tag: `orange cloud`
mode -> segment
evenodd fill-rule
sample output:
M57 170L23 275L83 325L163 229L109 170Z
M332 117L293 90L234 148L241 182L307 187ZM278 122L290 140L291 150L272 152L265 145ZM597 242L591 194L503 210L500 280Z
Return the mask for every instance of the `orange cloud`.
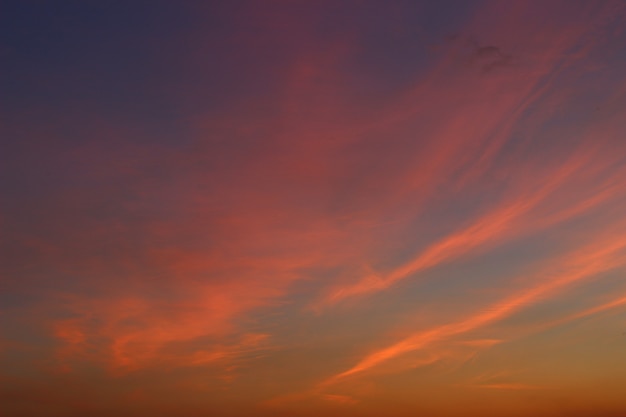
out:
M620 236L616 237L610 236L593 244L571 253L551 268L536 275L532 280L540 282L536 285L520 291L496 303L490 305L466 319L413 334L396 343L367 355L355 365L325 381L323 385L332 384L346 377L361 373L401 355L413 351L421 349L430 344L453 336L466 333L510 316L514 313L540 300L554 295L569 285L579 281L591 278L600 273L614 268L623 264L626 260L626 255L620 253L626 246L626 239Z
M333 286L313 305L316 310L352 297L378 292L416 273L498 243L552 226L580 215L623 194L623 176L619 172L608 179L602 178L619 160L619 152L611 156L606 150L612 146L614 133L600 126L592 133L582 132L565 161L557 158L551 162L532 158L495 169L502 148L524 124L524 134L529 137L537 135L557 107L566 105L572 94L553 91L564 67L585 60L593 51L593 46L602 42L601 38L588 42L585 49L574 54L570 50L587 36L588 26L580 22L567 28L537 27L532 39L537 56L524 64L532 67L524 77L518 77L522 69L518 67L478 83L467 72L457 71L455 58L464 47L452 48L415 87L379 118L380 122L367 123L360 134L387 134L392 137L403 137L410 133L421 138L408 148L415 156L410 166L389 179L393 186L385 195L377 195L367 209L370 217L393 214L402 222L421 217L431 195L442 194L449 188L466 186L477 179L491 180L481 176L490 171L491 175L505 176L511 183L508 191L500 202L452 233L431 244L407 262L388 271L374 272L354 281ZM520 23L519 15L506 13L507 18L495 25L487 25L492 37L505 39L513 45L529 41L513 29ZM582 196L567 190L581 181L589 184L589 194ZM600 11L593 24L598 24L613 13L609 7ZM531 13L532 6L515 3L520 15ZM538 46L546 37L554 41L548 45ZM485 23L479 16L473 24L479 27ZM617 127L620 122L614 117L608 125ZM489 97L477 102L473 94ZM553 196L557 193L570 192L570 196ZM413 119L421 120L420 126L411 124ZM530 141L519 141L527 147ZM365 173L365 181L369 181L369 173ZM470 24L467 30L477 29Z
M251 416L256 404L293 404L295 414L307 413L309 399L349 414L364 411L385 388L372 385L360 393L339 391L338 383L380 368L388 373L380 385L395 386L413 368L415 381L424 373L446 371L445 384L456 387L447 374L476 363L480 353L510 340L488 327L625 263L622 215L626 184L623 70L614 54L616 25L623 17L610 2L572 7L568 2L490 1L449 14L459 34L442 41L444 28L427 34L430 23L410 6L371 6L385 18L349 5L278 3L239 5L226 13L229 36L211 38L225 28L211 26L208 41L201 28L185 37L180 54L162 61L176 62L172 84L149 86L177 97L154 105L172 109L173 128L151 113L143 126L134 113L109 120L106 112L89 113L89 100L45 115L63 125L59 128L40 122L37 111L8 132L27 130L22 158L0 158L21 185L10 188L8 204L0 207L3 302L15 315L1 316L11 334L2 336L0 350L10 372L25 374L51 360L62 372L50 378L85 382L104 404L177 402L179 396L200 407L189 415L230 409ZM529 328L531 332L626 305L623 295L598 306ZM447 278L418 288L383 291L444 264ZM512 380L479 380L469 387L494 391L538 389ZM385 346L379 335L395 331L407 316L415 323ZM204 17L222 16L222 6L189 5ZM522 262L544 262L536 274L512 273ZM327 308L352 299L364 301L355 308ZM51 401L71 395L54 390L40 397ZM365 345L381 347L354 360ZM303 394L283 394L321 381ZM480 266L460 263L480 254ZM530 246L545 237L546 252ZM151 377L169 372L176 381ZM46 77L33 85L57 85ZM148 95L136 107L150 107ZM309 305L327 314L310 314ZM43 327L52 341L39 336ZM110 372L91 372L94 365ZM173 406L171 415L186 414Z
M538 216L528 217L529 213L546 201L560 186L581 179L581 172L589 162L590 151L585 148L573 155L570 160L546 175L548 180L537 185L537 189L529 192L520 189L513 192L514 196L498 205L477 219L468 226L432 244L413 259L384 275L370 275L354 284L335 288L321 301L320 305L335 303L346 298L384 290L399 281L408 278L414 274L460 256L466 255L486 246L524 235L569 219L591 209L608 200L622 194L624 189L622 182L615 181L623 176L622 169L605 181L606 186L598 187L598 191L586 198L576 201L575 205L563 205L552 208L549 215L542 218Z

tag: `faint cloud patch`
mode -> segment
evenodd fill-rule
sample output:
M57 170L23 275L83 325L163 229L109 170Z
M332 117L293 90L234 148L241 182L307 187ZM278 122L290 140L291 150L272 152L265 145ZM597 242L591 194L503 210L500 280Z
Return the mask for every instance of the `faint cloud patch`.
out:
M489 72L497 68L508 67L512 65L512 56L503 52L499 47L490 45L486 46L480 46L476 43L474 51L470 58L471 62L481 67L484 72Z
M491 44L481 44L471 36L466 36L457 33L446 36L444 39L447 43L452 43L459 47L465 63L471 67L476 67L485 73L493 71L500 68L505 68L513 66L514 62L513 56L509 53L505 52L501 47Z

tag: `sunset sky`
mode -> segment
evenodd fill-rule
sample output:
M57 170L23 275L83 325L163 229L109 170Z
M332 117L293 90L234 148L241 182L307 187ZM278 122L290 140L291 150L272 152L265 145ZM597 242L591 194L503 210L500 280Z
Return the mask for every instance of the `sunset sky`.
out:
M0 13L0 417L626 417L626 1L580 0L419 1L415 0L1 0Z

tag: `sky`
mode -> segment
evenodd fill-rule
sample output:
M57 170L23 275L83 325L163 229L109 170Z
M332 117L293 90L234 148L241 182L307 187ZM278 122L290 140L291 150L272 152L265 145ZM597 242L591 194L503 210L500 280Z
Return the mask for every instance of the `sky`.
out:
M597 0L460 1L374 0L82 1L2 0L0 4L0 417L201 417L335 417L488 417L625 416L626 405L626 2Z

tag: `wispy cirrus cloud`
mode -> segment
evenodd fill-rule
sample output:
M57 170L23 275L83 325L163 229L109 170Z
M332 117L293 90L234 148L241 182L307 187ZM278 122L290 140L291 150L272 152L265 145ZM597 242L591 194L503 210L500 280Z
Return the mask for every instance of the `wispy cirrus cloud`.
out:
M384 363L398 356L413 351L418 350L435 342L472 331L508 317L522 309L547 297L552 297L560 292L573 283L592 278L598 274L617 267L623 266L626 259L623 251L626 246L626 241L620 236L611 236L567 255L549 270L539 272L532 281L539 281L537 285L521 290L497 302L485 307L481 310L465 319L416 333L407 337L400 341L366 356L353 367L327 380L324 384L332 384L344 378L361 373Z
M281 414L402 415L396 404L408 404L414 413L460 415L477 403L496 404L505 415L527 389L550 400L549 386L559 388L563 398L574 395L568 380L593 381L610 373L575 349L553 361L555 380L540 384L541 366L515 351L533 345L526 337L592 316L614 325L605 313L626 306L616 274L624 265L623 213L626 205L625 66L622 61L624 6L618 2L520 1L467 3L450 8L432 3L298 3L176 4L142 36L142 27L129 28L122 41L97 35L75 52L47 33L50 68L16 55L8 63L22 62L29 70L14 72L15 79L30 87L16 96L0 135L17 138L0 155L4 199L0 208L0 308L2 365L12 376L0 380L6 386L34 374L39 383L20 383L20 395L2 394L17 414L27 414L35 396L69 416L68 395L51 386L72 380L76 395L94 392L87 402L142 415L158 409L173 414ZM507 354L528 370L528 378L496 374L489 368L506 368ZM576 380L563 363L577 355L597 373L581 370ZM589 389L588 403L606 401L612 390ZM77 402L76 415L92 414L96 408ZM553 409L540 403L526 414L540 415ZM601 358L618 357L607 347ZM107 18L105 10L86 14ZM573 291L584 284L588 294Z

